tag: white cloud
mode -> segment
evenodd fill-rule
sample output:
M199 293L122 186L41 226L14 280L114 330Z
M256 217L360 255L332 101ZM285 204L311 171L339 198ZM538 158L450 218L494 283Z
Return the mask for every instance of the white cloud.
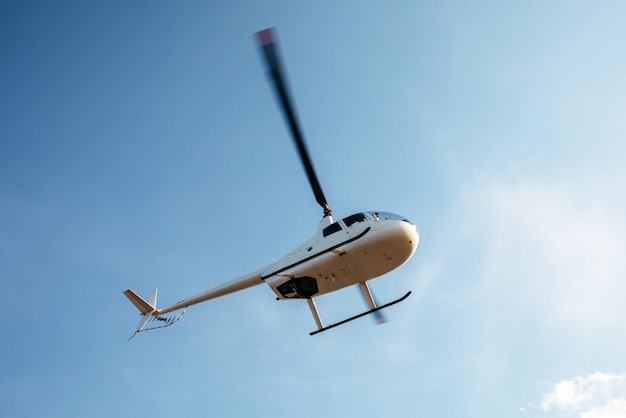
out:
M626 399L611 399L606 405L599 407L594 407L586 412L582 412L580 415L581 418L622 418L626 417Z
M610 195L603 195L567 182L528 180L513 182L494 182L480 187L467 196L465 207L470 209L469 234L484 241L485 251L478 293L488 297L495 294L499 298L505 297L507 306L517 300L549 322L589 328L614 325L626 311L619 295L626 291L626 286L622 278L626 270L626 263L621 255L626 249L623 238L625 230L619 208L622 202L615 202Z
M564 380L554 385L551 391L543 397L540 407L544 412L555 411L564 412L582 418L622 418L626 416L626 373L614 374L597 372L584 377L577 377L571 380Z

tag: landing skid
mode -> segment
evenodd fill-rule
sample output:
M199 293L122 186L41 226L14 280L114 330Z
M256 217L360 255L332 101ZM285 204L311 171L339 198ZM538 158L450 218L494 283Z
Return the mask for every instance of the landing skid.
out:
M322 326L321 321L313 300L309 299L308 301L319 329L310 333L310 335L314 335L335 327L342 325L346 323L370 314L381 310L398 303L403 301L413 292L409 291L405 295L398 299L390 302L384 305L374 308L362 313L341 321L337 323L326 326Z

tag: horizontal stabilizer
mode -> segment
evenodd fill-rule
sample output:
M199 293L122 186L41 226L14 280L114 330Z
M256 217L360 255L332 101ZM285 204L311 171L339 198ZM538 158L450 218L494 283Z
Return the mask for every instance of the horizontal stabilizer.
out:
M157 289L154 290L151 298L152 304L146 301L138 295L131 289L127 289L127 290L123 292L130 301L135 305L142 315L149 314L156 310L156 299Z

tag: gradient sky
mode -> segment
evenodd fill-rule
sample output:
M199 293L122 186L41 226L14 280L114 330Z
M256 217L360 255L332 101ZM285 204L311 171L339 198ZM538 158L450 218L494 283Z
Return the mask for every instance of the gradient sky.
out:
M0 3L0 284L0 417L123 417L320 417L626 417L626 197L626 48L626 4L622 1L460 1L67 2L4 1ZM321 216L288 134L252 36L256 31L276 25L291 89L321 184L337 218L368 209L400 213L420 226L421 240L417 253L406 265L370 284L379 301L389 301L413 289L411 298L387 310L388 323L378 327L367 317L314 337L307 335L316 326L304 301L276 302L272 291L264 285L190 308L181 322L167 329L143 333L127 342L140 317L122 293L129 286L145 297L157 286L161 307L246 273L283 256L314 233ZM356 288L316 299L323 319L332 323L365 309Z

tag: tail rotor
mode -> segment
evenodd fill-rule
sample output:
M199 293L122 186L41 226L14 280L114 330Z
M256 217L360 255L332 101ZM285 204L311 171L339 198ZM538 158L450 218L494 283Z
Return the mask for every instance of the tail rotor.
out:
M185 307L178 315L164 316L159 315L159 312L156 307L157 295L157 289L155 288L151 295L149 302L142 298L132 290L128 289L123 292L126 296L137 308L141 314L141 319L135 331L129 340L139 333L145 331L167 327L172 325L182 318L187 308ZM144 327L149 323L154 323L154 325L147 328Z

